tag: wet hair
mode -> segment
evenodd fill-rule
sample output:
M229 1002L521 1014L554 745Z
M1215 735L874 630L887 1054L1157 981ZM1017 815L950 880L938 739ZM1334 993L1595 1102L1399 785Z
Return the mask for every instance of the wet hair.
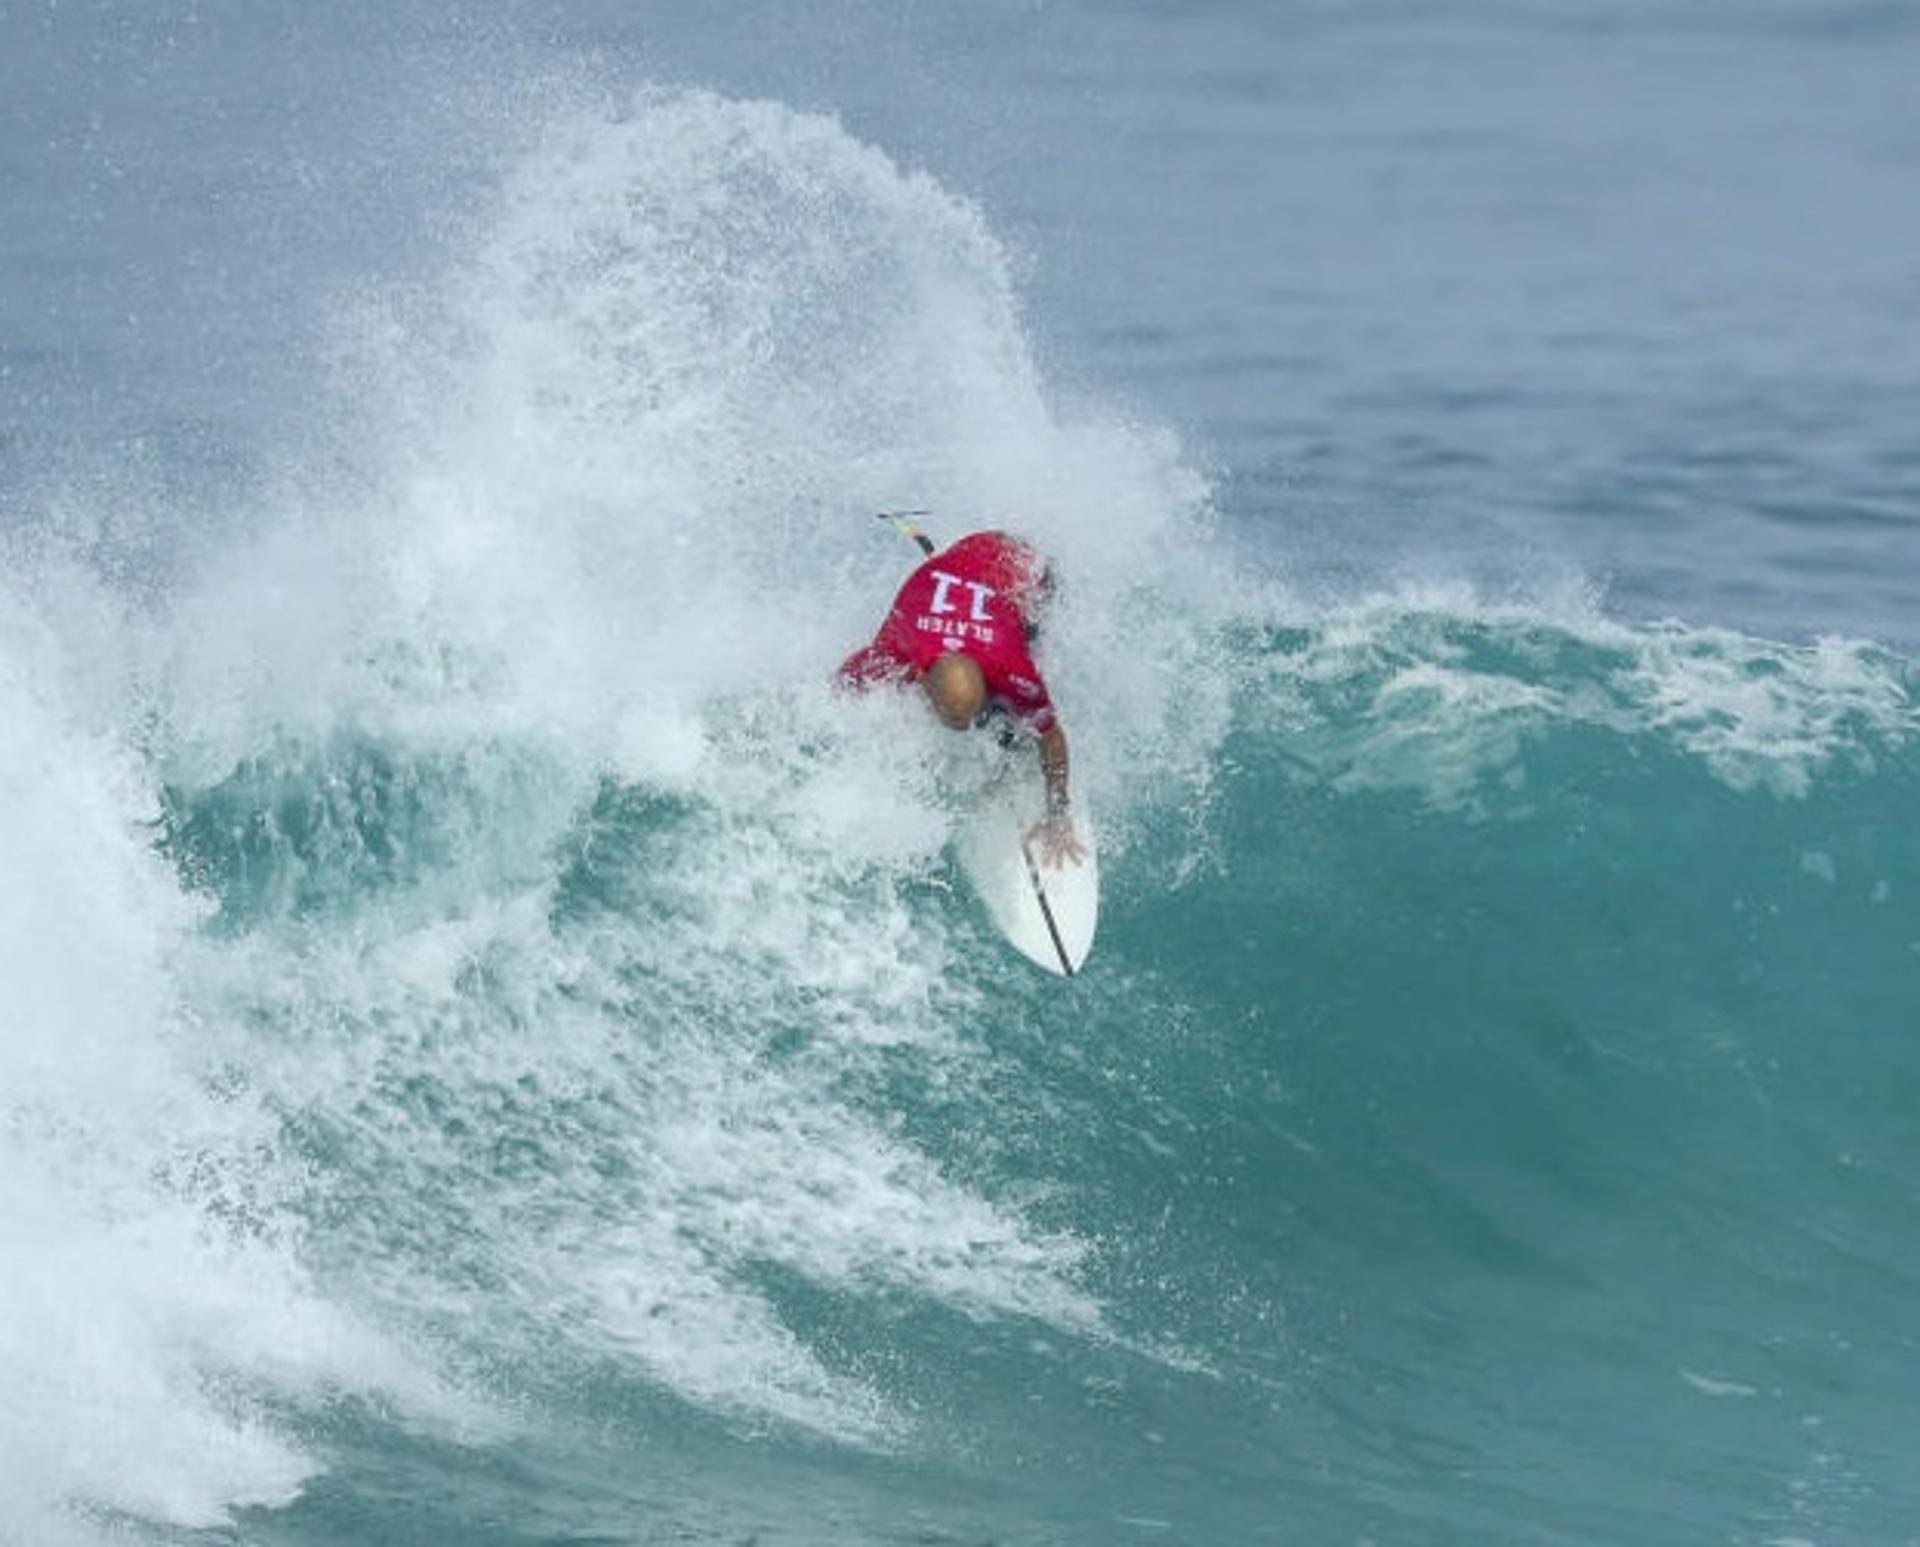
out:
M978 663L965 654L954 652L940 656L922 677L922 685L941 721L952 729L968 729L986 706L987 692L983 673Z

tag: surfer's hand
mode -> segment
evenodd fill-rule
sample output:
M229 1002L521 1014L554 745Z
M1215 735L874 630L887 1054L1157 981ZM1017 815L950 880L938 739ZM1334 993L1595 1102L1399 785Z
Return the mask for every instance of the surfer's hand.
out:
M1042 862L1050 868L1058 868L1067 863L1080 864L1084 859L1087 851L1076 835L1070 816L1063 811L1048 816L1033 827L1027 835L1029 843L1035 846Z

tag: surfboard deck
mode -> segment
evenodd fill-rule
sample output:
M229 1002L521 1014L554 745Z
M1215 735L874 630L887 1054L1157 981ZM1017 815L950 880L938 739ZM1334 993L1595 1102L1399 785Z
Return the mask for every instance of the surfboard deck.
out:
M1098 860L1092 828L1085 810L1075 810L1075 829L1087 853L1082 861L1049 865L1025 837L1044 812L1044 784L1036 767L1010 773L984 791L964 820L956 842L956 858L994 925L1017 950L1046 970L1065 977L1078 973L1091 951L1098 923Z

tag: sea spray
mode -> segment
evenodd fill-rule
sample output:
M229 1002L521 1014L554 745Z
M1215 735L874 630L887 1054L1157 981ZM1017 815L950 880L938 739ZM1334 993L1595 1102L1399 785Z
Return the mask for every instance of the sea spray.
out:
M817 117L696 93L646 93L615 109L567 107L503 175L493 216L437 294L358 309L347 326L333 481L316 473L178 588L152 634L166 661L164 715L148 742L161 783L161 850L210 916L184 971L194 1011L303 1177L286 1210L306 1268L340 1306L435 1354L452 1377L530 1394L613 1375L738 1422L783 1422L860 1445L906 1444L917 1424L864 1365L796 1331L794 1293L920 1298L966 1317L1017 1317L1100 1337L1105 1314L1080 1280L1092 1243L901 1115L913 1091L961 1092L1000 1077L982 1038L1004 1017L990 939L953 901L944 843L978 748L947 738L905 697L846 698L830 685L834 665L874 627L906 558L870 511L906 491L939 506L942 538L984 524L1015 524L1057 551L1069 590L1043 648L1076 740L1077 782L1122 835L1137 802L1175 800L1198 778L1228 709L1202 488L1164 435L1049 404L1028 352L1002 251L975 210Z

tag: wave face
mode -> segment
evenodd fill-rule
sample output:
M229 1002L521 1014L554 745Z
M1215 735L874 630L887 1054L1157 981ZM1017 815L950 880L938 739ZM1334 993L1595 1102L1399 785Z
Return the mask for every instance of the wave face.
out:
M206 540L171 539L160 594L115 583L152 536L101 517L23 535L0 615L7 997L0 1214L27 1270L0 1283L1 1508L32 1540L87 1540L127 1523L277 1541L642 1539L1427 1540L1886 1539L1919 1503L1899 1446L1919 1364L1907 1314L1920 1264L1911 1028L1920 934L1915 667L1875 648L1611 625L1580 604L1500 608L1441 594L1312 612L1239 574L1212 533L1206 489L1165 435L1050 399L1029 351L1002 250L975 210L815 117L693 93L546 109L444 283L367 303L342 323L336 391L274 495ZM945 526L1016 523L1061 556L1069 584L1043 658L1074 737L1077 784L1102 818L1107 917L1092 971L1067 987L1024 968L986 930L947 857L954 813L988 762L900 701L832 694L830 667L870 630L910 554L865 511L924 502Z

